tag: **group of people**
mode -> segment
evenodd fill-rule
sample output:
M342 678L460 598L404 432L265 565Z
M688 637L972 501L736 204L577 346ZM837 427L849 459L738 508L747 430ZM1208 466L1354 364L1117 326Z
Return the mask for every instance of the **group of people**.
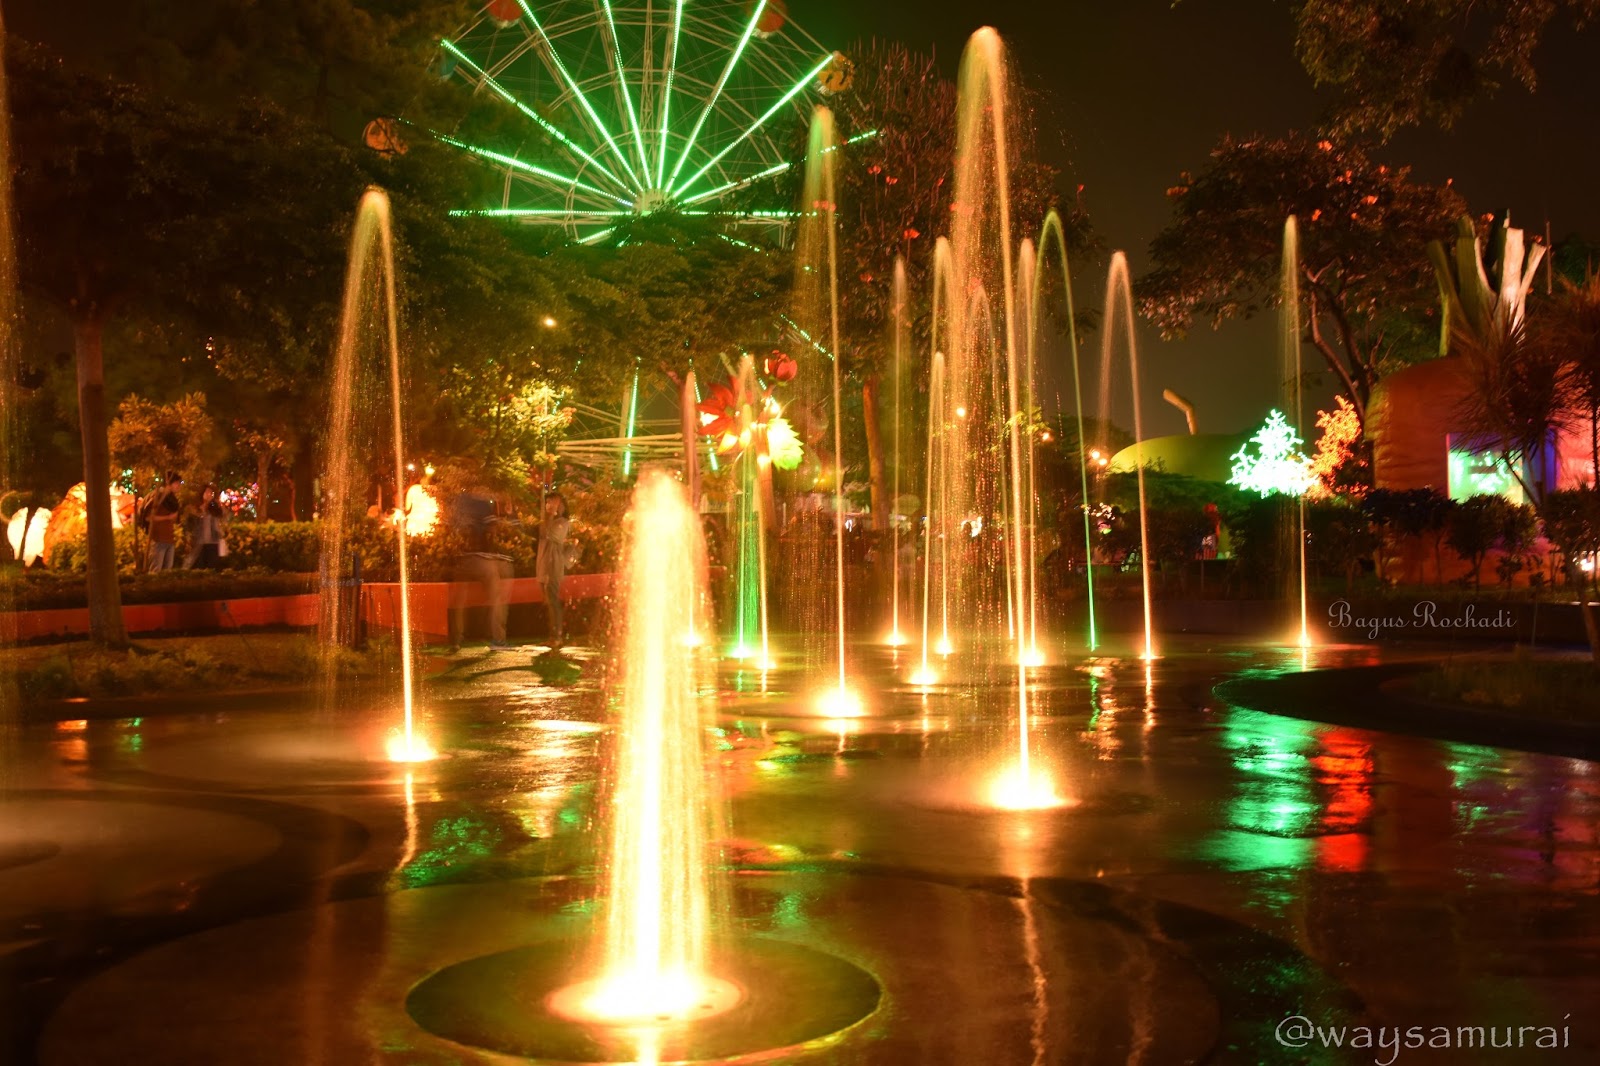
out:
M150 541L146 559L146 570L152 573L175 568L178 522L182 520L189 535L189 551L183 563L184 569L217 569L226 553L226 515L214 484L206 485L199 499L185 506L180 498L182 479L175 473L168 473L163 483L139 508L139 526L149 534Z
M449 643L452 652L459 650L464 636L466 611L472 585L481 588L487 605L490 645L494 648L505 647L510 580L513 576L512 557L494 550L490 533L499 521L491 498L466 492L453 501L451 515L464 541L462 553L457 557L451 588L449 620ZM564 575L574 561L577 545L570 540L571 522L564 497L553 492L544 498L535 568L547 612L550 648L557 651L565 644L564 609L561 594Z

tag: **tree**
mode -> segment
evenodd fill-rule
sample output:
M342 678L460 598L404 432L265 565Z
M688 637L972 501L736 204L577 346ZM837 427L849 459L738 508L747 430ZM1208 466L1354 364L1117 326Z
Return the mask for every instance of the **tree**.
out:
M270 496L270 480L273 469L286 467L290 453L289 432L282 424L265 421L236 419L233 423L233 435L236 452L254 461L255 494L254 505L257 522L267 521ZM291 515L294 511L293 495L291 491Z
M929 308L917 309L917 301L931 290L935 241L950 229L955 151L957 88L940 70L934 57L890 42L867 41L847 51L854 72L849 88L829 99L842 152L835 166L843 369L861 385L864 429L875 523L886 529L890 508L886 454L879 410L882 390L893 371L894 266L897 257L904 258L910 301L910 359L928 351ZM1021 83L1012 86L1012 198L1013 240L1036 236L1057 195L1057 171L1023 149L1034 142L1032 131L1040 96ZM1076 253L1092 245L1087 215L1076 202L1061 213L1070 252ZM789 202L799 202L803 165L787 171ZM804 160L804 134L795 143L795 159Z
M1183 335L1199 317L1217 327L1227 318L1246 318L1278 303L1285 218L1295 215L1299 231L1299 286L1303 339L1319 353L1363 421L1372 384L1386 371L1432 353L1437 320L1437 293L1424 251L1428 242L1446 234L1465 206L1451 187L1414 183L1407 168L1378 163L1358 145L1344 145L1301 132L1282 137L1224 138L1201 173L1185 175L1168 191L1175 217L1150 245L1155 267L1135 286L1142 312L1169 337Z
M1429 123L1450 127L1474 99L1493 92L1507 76L1531 91L1537 86L1534 53L1559 12L1565 12L1572 27L1579 30L1600 12L1600 0L1302 0L1294 5L1296 56L1317 85L1335 89L1338 94L1328 121L1336 135L1371 131L1385 140L1405 127Z
M1591 487L1600 489L1600 445L1600 273L1590 267L1582 281L1576 282L1562 278L1560 296L1543 304L1532 328L1534 343L1562 368L1566 379L1566 399L1574 417L1587 423L1591 458Z
M1450 547L1471 565L1474 589L1481 589L1481 568L1487 553L1501 543L1502 534L1509 521L1507 513L1513 506L1501 496L1479 495L1462 502L1450 512L1446 525L1445 538Z
M163 480L168 472L175 472L186 481L209 482L218 456L214 422L206 409L206 396L200 393L191 393L171 403L158 404L134 395L124 398L119 407L118 417L108 426L108 441L111 459L117 467L132 470L135 492L141 495Z

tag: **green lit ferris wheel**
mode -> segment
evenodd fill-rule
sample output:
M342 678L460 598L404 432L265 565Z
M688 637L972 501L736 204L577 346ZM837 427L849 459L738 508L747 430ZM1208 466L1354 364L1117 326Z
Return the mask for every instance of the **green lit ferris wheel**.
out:
M790 214L777 204L769 211L733 207L741 190L784 171L792 124L817 98L848 86L848 64L790 21L782 0L493 0L471 23L440 44L440 73L515 107L530 122L530 137L515 155L444 138L503 170L500 203L463 210L561 227L579 241L600 240L625 218L664 209L770 224Z

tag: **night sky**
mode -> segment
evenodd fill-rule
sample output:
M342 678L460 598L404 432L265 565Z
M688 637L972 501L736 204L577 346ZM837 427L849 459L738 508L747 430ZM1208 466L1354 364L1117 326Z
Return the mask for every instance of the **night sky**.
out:
M1221 133L1277 133L1313 125L1323 104L1292 52L1293 27L1287 5L1264 0L1083 0L995 0L957 5L945 0L882 0L869 4L821 0L789 0L792 17L825 44L837 47L868 36L889 37L936 51L954 73L965 38L985 21L999 29L1024 74L1050 93L1060 135L1046 130L1042 151L1063 170L1064 198L1081 181L1092 221L1107 248L1127 251L1136 275L1145 264L1147 244L1169 218L1165 192L1183 169L1199 170ZM1453 179L1474 212L1510 209L1513 222L1542 233L1548 217L1556 239L1573 232L1600 239L1600 80L1592 73L1600 32L1557 24L1535 58L1542 82L1534 95L1513 84L1473 106L1454 131L1409 131L1375 154L1393 164L1411 164L1422 180ZM1258 423L1277 396L1271 319L1259 319L1213 331L1204 323L1183 342L1162 342L1152 330L1141 335L1147 434L1183 432L1182 416L1160 400L1161 388L1171 387L1195 402L1202 431L1236 432ZM1083 263L1074 284L1081 302L1102 300L1105 267ZM1118 421L1130 422L1124 403Z

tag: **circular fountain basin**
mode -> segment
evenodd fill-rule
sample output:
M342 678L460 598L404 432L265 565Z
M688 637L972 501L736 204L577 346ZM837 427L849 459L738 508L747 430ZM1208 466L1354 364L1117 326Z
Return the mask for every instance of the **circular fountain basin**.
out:
M581 1063L636 1062L647 1053L664 1062L719 1060L810 1044L849 1028L876 1011L882 992L873 976L844 959L785 941L743 937L718 943L713 951L712 977L703 984L697 1002L680 1018L598 1019L583 1007L600 984L578 974L587 954L585 942L569 940L548 941L469 959L435 972L414 987L406 1000L406 1011L423 1029L457 1043L539 1060Z

